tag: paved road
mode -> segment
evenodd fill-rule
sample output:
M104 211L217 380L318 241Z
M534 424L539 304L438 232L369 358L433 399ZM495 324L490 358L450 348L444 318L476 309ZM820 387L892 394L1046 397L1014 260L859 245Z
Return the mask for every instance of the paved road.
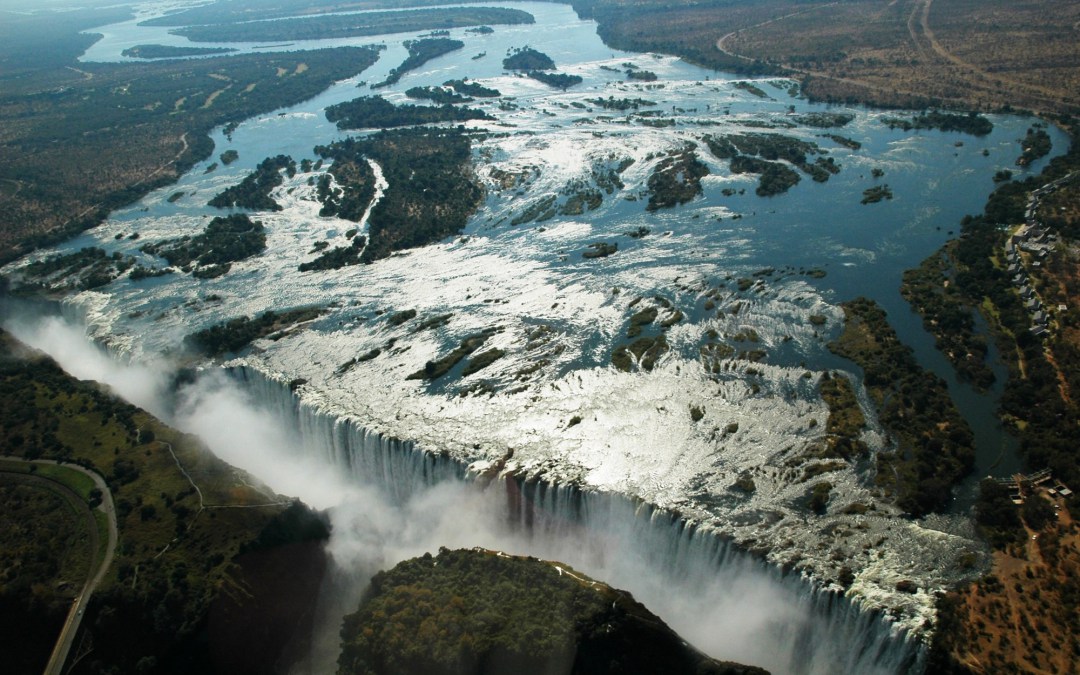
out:
M19 459L0 457L0 471L11 471L17 466L29 463L43 465L60 465L90 477L102 494L102 502L98 509L106 514L108 522L108 539L104 558L96 569L89 570L86 583L72 605L45 670L45 675L61 675L65 662L81 623L85 609L94 591L107 572L114 558L118 535L115 509L111 493L101 476L80 466L47 460L28 461ZM88 520L92 550L95 557L100 544L96 520L86 502L66 486L47 477L21 472L15 472L20 478L46 487L62 494L68 501L85 508Z

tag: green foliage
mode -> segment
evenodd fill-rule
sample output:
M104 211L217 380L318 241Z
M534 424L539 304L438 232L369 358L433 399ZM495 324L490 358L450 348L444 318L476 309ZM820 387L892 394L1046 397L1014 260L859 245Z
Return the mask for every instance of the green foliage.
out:
M830 128L843 127L855 119L854 114L843 113L821 112L814 112L801 115L797 115L791 118L795 123L806 126L825 129Z
M738 155L731 160L730 168L733 173L753 173L760 174L758 186L755 191L758 196L766 197L781 194L800 182L799 174L782 163L769 161L743 155Z
M366 238L362 236L355 236L349 246L342 246L326 249L316 258L309 262L302 263L298 266L299 272L333 270L348 266L359 264L361 260L361 252L366 244Z
M273 515L255 538L241 546L239 553L269 549L286 544L308 541L326 541L330 535L330 523L327 513L313 511L299 500L293 500L287 507Z
M124 49L120 55L131 58L152 59L182 58L186 57L214 55L235 52L236 48L216 47L195 47L171 46L156 44L143 44Z
M210 672L206 635L209 607L227 585L233 557L283 509L239 480L234 471L189 437L183 436L90 382L81 382L65 374L56 364L0 333L0 445L10 454L75 462L108 478L116 508L119 537L115 560L90 602L80 629L93 644L93 658L80 663L79 672L96 674L138 672L137 663L156 662L155 673ZM65 599L57 623L40 607L18 615L21 622L48 627L52 641L71 602ZM57 588L26 559L22 569L33 572L47 593L76 593L81 583ZM66 537L63 527L35 519L34 537ZM16 590L14 583L0 588L0 615L15 607L5 604L4 589ZM177 466L178 461L199 484L201 496ZM218 507L200 512L200 499ZM285 580L274 581L273 592L277 594ZM15 502L5 497L5 508L10 511ZM5 576L17 570L4 563ZM4 541L0 555L12 551ZM22 607L28 595L20 593ZM61 550L54 546L50 557Z
M272 334L290 326L315 319L322 314L321 310L313 308L301 308L282 312L266 311L255 318L241 317L226 321L188 335L183 339L186 345L208 356L218 356L239 351L255 340Z
M859 150L862 146L861 142L836 134L824 134L823 137L828 138L833 141L842 146L852 150Z
M740 89L760 98L769 98L766 92L759 87L747 81L738 81L733 84L735 88Z
M783 160L794 164L818 182L823 182L840 169L831 159L819 158L812 164L807 156L825 152L816 144L776 133L755 134L734 134L723 136L708 136L704 139L711 152L719 159L730 159L732 173L760 173L759 183L756 193L760 196L770 196L783 193L800 181L799 174L775 160Z
M228 149L222 153L219 157L222 164L226 166L239 159L239 154L237 150L233 149Z
M1018 514L1019 508L1011 501L1009 488L992 479L984 479L980 484L977 498L974 509L976 521L984 537L993 547L1001 549L1009 544L1023 540L1025 535Z
M643 107L655 106L656 102L638 98L632 99L627 98L617 99L610 95L607 99L602 98L588 99L584 99L589 103L604 109L609 110L625 111L630 110L637 110Z
M441 549L436 557L428 553L375 575L356 612L346 616L341 630L342 652L338 661L338 675L467 675L492 670L526 675L561 671L577 675L643 675L647 673L756 674L764 671L714 661L688 647L656 617L627 594L591 580L563 564L490 552Z
M616 368L625 372L630 372L636 362L641 370L647 372L651 371L660 357L669 350L669 346L664 335L641 337L629 344L617 347L612 353L612 363Z
M526 72L528 77L536 80L555 88L564 90L582 83L584 78L576 75L570 75L562 73L551 73L535 70Z
M864 190L860 203L864 205L880 202L884 200L892 200L893 194L887 183L882 185L876 186Z
M463 48L465 43L447 38L427 38L429 39L411 40L404 43L409 55L400 65L392 69L385 80L371 86L375 88L389 86L398 82L405 73L418 68L429 61L450 52Z
M333 82L355 74L376 60L375 48L339 48L290 53L280 52L140 63L79 63L76 71L58 67L56 84L44 95L41 88L4 79L5 105L0 107L0 125L9 132L0 145L0 181L24 186L0 211L0 260L8 260L32 248L67 238L102 221L109 212L171 182L214 151L208 135L215 127L306 100Z
M431 381L441 378L466 357L482 346L494 331L489 328L480 333L469 336L463 339L455 349L440 358L426 363L424 368L409 375L406 379L410 380L419 379ZM479 361L473 372L485 366L502 356L503 352L496 349L488 351L483 360Z
M296 173L296 165L293 159L284 154L264 159L257 167L255 171L244 178L240 184L227 188L207 202L210 206L218 208L229 208L238 207L254 210L281 211L282 207L270 197L270 192L283 183L282 170L286 170L291 175Z
M627 79L648 82L653 82L659 78L654 72L646 70L626 70Z
M362 262L371 262L385 257L398 250L426 245L462 231L468 218L479 205L484 191L471 172L471 145L469 137L460 129L436 129L419 128L381 132L364 138L352 138L316 148L317 153L338 162L344 159L359 164L367 157L379 163L390 186L371 212L368 223L368 243L361 256Z
M245 214L233 214L223 217L214 217L200 235L144 245L140 250L166 259L173 266L186 267L196 263L203 266L220 266L249 258L262 252L266 249L264 228L259 221L253 221Z
M525 71L552 70L556 68L555 62L547 55L528 46L521 48L512 48L509 52L507 57L503 59L503 68L507 70L521 70Z
M689 201L702 193L701 178L709 174L708 167L698 159L691 146L666 157L655 166L647 181L649 199L646 209L652 211L662 208L669 208Z
M1032 127L1027 130L1025 137L1021 142L1022 152L1021 156L1015 161L1018 166L1027 166L1032 162L1045 156L1052 150L1052 144L1049 134L1042 128L1038 128Z
M195 42L248 42L318 40L414 32L430 29L475 26L487 24L531 24L536 21L531 14L517 9L481 7L451 7L435 9L415 9L308 17L270 21L248 21L216 25L186 25L171 32L182 35ZM170 20L164 17L152 21Z
M76 289L80 290L98 288L109 283L134 265L134 258L116 252L110 256L104 250L97 247L86 247L72 253L56 255L30 263L22 272L27 278L45 281L56 280L48 284L53 290Z
M894 117L883 118L883 122L891 129L899 128L905 131L921 129L938 129L942 131L955 131L980 136L988 135L993 129L993 124L985 117L974 112L965 114L947 113L939 111L931 111L914 116L911 120Z
M467 362L462 372L462 377L466 377L486 367L506 354L505 350L494 348L478 354Z
M409 98L430 100L437 104L443 105L470 102L472 98L458 94L452 89L445 87L440 87L428 86L422 87L418 86L407 89L405 93Z
M479 110L463 107L456 107L448 103L437 106L426 106L406 104L396 106L380 96L367 96L326 107L325 113L328 120L335 123L341 129L389 128L451 121L490 120L494 118Z
M817 455L821 457L837 457L850 461L867 457L870 450L859 437L865 428L866 421L861 409L852 384L846 377L824 373L818 386L820 393L829 410L829 414L826 425L825 448Z
M937 348L949 359L961 379L970 383L978 390L985 391L994 383L995 377L987 362L988 345L984 337L976 333L972 308L953 279L962 272L954 267L949 251L955 248L957 244L951 244L924 260L918 268L905 271L900 293L923 318L923 325L935 338Z
M443 86L449 86L460 95L482 98L493 98L501 95L499 91L495 89L486 87L475 82L469 82L464 79L450 80L443 83Z
M878 453L878 481L892 489L901 508L916 516L942 508L948 501L950 490L970 471L974 461L973 439L970 429L955 407L942 380L919 366L911 349L900 342L887 320L885 312L870 299L860 298L843 303L846 320L844 332L838 340L829 344L830 350L853 361L863 369L865 385L877 407L881 423L895 438L899 446L895 453Z

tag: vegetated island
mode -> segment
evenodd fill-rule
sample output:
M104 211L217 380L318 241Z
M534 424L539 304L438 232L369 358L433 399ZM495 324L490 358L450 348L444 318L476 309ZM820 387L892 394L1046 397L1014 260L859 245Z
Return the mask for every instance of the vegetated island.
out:
M448 104L467 103L475 100L471 97L462 95L455 92L452 88L445 86L417 86L407 89L405 93L409 98L425 100L430 100L437 104Z
M518 48L511 48L503 61L503 68L507 70L520 70L524 71L545 70L554 70L556 66L554 61L547 55L528 46Z
M291 157L283 155L264 159L258 166L255 171L244 178L240 184L227 188L210 200L207 205L217 208L227 208L238 207L254 210L281 211L282 207L270 197L270 192L284 182L281 172L284 170L291 179L296 173L296 163Z
M266 337L272 340L280 339L295 326L314 320L325 312L319 308L300 308L281 312L267 311L253 318L245 316L221 322L185 336L183 341L184 345L210 357L216 357L238 352L251 344L255 340Z
M891 116L883 118L883 122L891 129L899 128L905 131L925 129L935 129L943 131L955 131L980 136L988 135L993 129L993 124L986 117L973 112L965 114L949 113L938 111L931 111L916 115L911 120Z
M224 54L239 51L235 48L221 47L193 47L150 44L146 45L138 45L122 50L121 55L129 58L150 59L163 59Z
M785 164L775 160L784 160L796 166L811 177L816 182L827 182L830 176L839 172L841 167L831 158L818 157L811 163L807 155L821 155L827 152L814 143L774 133L733 134L722 136L708 136L703 139L714 156L720 159L728 159L733 173L759 173L759 183L755 193L761 196L771 196L783 193L801 181L799 174Z
M443 87L450 87L457 93L462 95L480 98L495 98L501 95L499 91L493 88L486 87L476 82L469 82L466 77L462 79L450 80L443 83Z
M269 21L250 21L226 24L185 26L171 31L194 42L268 42L344 38L415 32L433 29L455 28L493 24L497 25L532 24L536 20L531 14L517 9L482 7L449 7L451 8L397 10L328 16L320 16Z
M208 279L225 275L231 268L231 264L258 255L266 249L266 234L261 222L251 220L247 214L233 214L228 216L213 218L201 234L190 237L186 236L175 239L146 244L140 248L143 252L162 257L185 273L190 272L195 278Z
M941 250L924 260L919 267L904 271L901 294L923 318L923 325L935 338L936 347L952 364L961 380L971 383L978 390L986 392L996 379L986 360L989 348L986 337L976 332L972 308L966 305L963 291L958 287L957 280L963 269L954 262L958 247L955 242L950 242Z
M565 90L570 87L581 83L584 79L579 76L560 73L544 72L556 69L555 62L547 55L528 46L518 48L511 48L503 60L503 68L512 71L523 71L529 77L555 88Z
M484 671L537 675L554 672L631 675L666 673L706 675L766 675L763 669L714 660L695 650L629 594L593 580L562 563L513 556L481 549L451 551L444 548L435 556L429 554L402 562L374 577L356 612L346 616L342 628L342 651L338 661L338 675L473 675Z
M97 515L100 528L108 527L108 515L96 508L106 496L87 477L60 466L31 463L39 459L79 465L101 476L111 493L119 542L103 580L88 601L76 643L93 641L92 658L80 660L76 672L97 675L113 672L269 672L297 661L307 652L319 590L327 564L323 548L329 523L300 504L265 491L216 457L194 437L182 434L117 398L100 385L68 376L51 360L0 332L0 447L21 461L3 463L10 471L0 472L0 492L19 501L4 501L10 513L42 506L39 489L23 482L34 475L62 479L64 472L77 477L70 487ZM0 527L0 560L4 560L5 582L0 589L0 615L6 619L0 642L9 669L22 662L39 666L11 672L42 672L73 599L85 579L86 570L62 564L68 546L43 547L71 530L44 530L36 520L33 527ZM77 525L64 505L48 517ZM7 564L12 557L34 552L20 564ZM68 663L77 659L74 647Z
M409 54L401 64L390 71L386 79L370 86L374 89L394 85L405 73L418 68L429 61L443 55L464 47L464 42L447 38L425 38L427 39L409 40L403 43Z
M472 120L493 120L494 118L480 110L466 107L457 107L450 104L435 106L404 104L396 106L380 96L366 96L326 107L325 114L328 120L335 123L339 129L384 129L442 122L456 122Z
M702 193L701 179L709 173L708 167L698 159L693 146L687 146L680 150L672 152L655 166L647 181L649 198L646 209L652 211L662 208L667 208L688 202Z
M973 437L968 424L956 409L943 380L919 366L911 348L901 343L882 309L870 299L860 298L843 303L845 323L842 335L828 346L831 351L852 360L863 369L865 385L878 411L879 420L898 444L895 452L878 452L876 482L894 497L898 505L911 515L918 516L941 509L948 503L951 491L970 471L974 462Z
M1025 138L1021 141L1022 153L1020 157L1016 160L1016 165L1022 167L1027 166L1034 161L1048 155L1052 147L1052 143L1047 131L1038 124L1029 128L1026 133Z
M362 138L351 138L314 149L319 156L337 161L344 159L357 164L371 158L379 164L389 185L384 195L371 210L368 222L368 242L359 258L365 263L386 257L395 251L427 245L462 231L468 218L479 205L483 195L483 188L472 173L471 140L462 129L438 129L418 127L411 129L387 130Z

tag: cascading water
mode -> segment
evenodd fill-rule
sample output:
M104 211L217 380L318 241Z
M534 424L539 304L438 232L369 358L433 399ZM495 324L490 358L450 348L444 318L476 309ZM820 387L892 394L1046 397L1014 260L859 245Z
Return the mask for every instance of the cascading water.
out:
M236 366L229 371L255 401L300 434L299 452L313 453L355 483L381 492L391 503L401 506L440 485L463 484L469 498L455 501L456 518L476 521L489 529L507 528L498 541L522 548L511 552L562 560L617 587L629 590L696 646L718 657L760 665L778 673L886 673L921 672L925 648L891 623L879 610L868 610L794 572L785 571L757 559L732 545L721 534L669 511L621 495L584 490L572 485L554 484L535 476L504 476L495 481L467 480L468 468L459 461L367 429L358 421L329 414L296 394L289 385L248 366Z

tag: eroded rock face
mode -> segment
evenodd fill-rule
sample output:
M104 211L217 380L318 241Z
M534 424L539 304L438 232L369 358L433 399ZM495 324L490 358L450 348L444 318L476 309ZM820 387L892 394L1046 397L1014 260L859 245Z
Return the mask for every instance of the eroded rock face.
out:
M763 669L710 659L685 643L657 617L627 593L588 578L562 563L513 556L480 549L451 551L443 548L437 556L414 558L376 575L356 612L347 616L342 629L343 650L339 660L339 675L471 675L507 673L530 675L590 674L647 675L658 673L709 675L766 675Z

